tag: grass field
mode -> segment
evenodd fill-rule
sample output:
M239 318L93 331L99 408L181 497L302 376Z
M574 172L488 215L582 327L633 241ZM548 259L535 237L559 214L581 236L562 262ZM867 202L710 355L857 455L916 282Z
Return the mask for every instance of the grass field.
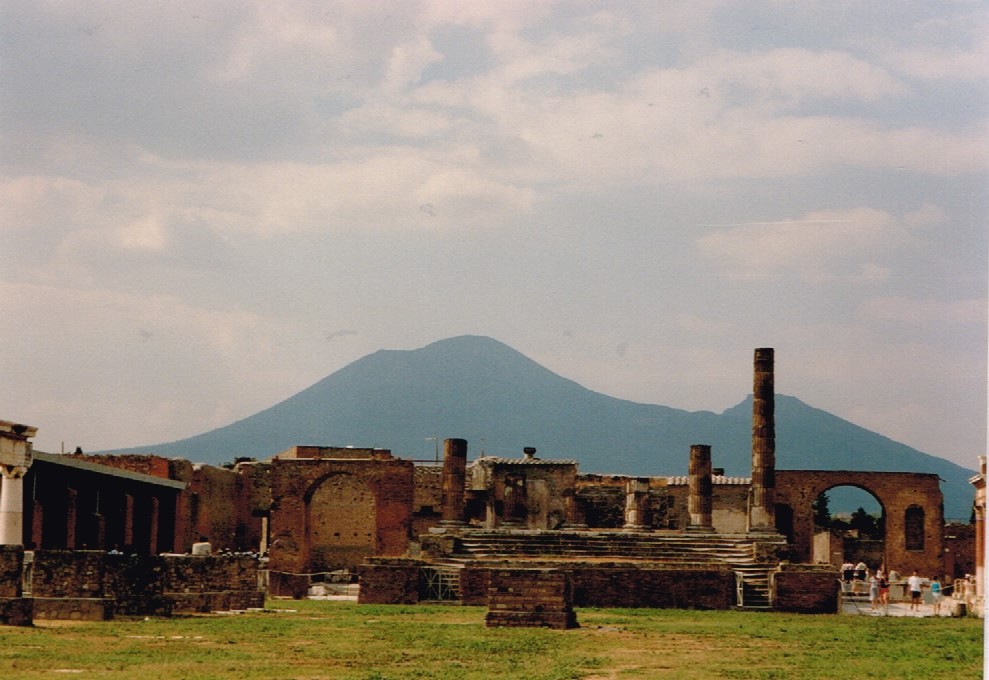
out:
M176 617L168 619L121 619L104 623L59 623L31 628L0 628L0 679L54 678L62 675L153 680L208 678L271 678L367 680L452 679L600 680L604 679L699 678L777 679L948 678L959 680L982 677L982 621L975 619L933 619L795 615L726 611L579 609L579 630L486 629L483 608L446 606L361 606L348 602L272 601L272 611L225 616Z

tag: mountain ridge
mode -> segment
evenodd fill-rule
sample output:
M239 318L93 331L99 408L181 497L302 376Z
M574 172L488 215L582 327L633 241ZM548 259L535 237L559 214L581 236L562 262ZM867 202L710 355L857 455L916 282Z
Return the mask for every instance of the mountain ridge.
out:
M357 360L270 407L225 426L173 442L114 450L105 453L149 453L220 465L239 457L265 459L294 445L368 446L391 449L397 456L415 459L432 458L442 438L459 437L468 440L472 459L480 452L506 456L519 455L523 446L536 446L539 457L577 459L581 472L634 475L685 475L691 443L711 444L714 465L737 477L751 474L751 394L722 412L690 411L632 401L598 393L553 372L505 344L486 336L464 335L437 341L415 350L379 350ZM809 405L792 396L776 394L777 468L930 472L941 475L947 517L968 517L974 492L968 480L975 472L922 452Z

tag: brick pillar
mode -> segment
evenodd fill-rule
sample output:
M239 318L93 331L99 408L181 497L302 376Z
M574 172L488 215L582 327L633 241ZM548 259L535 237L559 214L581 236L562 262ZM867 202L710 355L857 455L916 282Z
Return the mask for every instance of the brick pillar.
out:
M124 546L127 551L133 550L134 542L134 497L128 494L124 496L124 525L123 538Z
M712 508L712 474L711 445L691 445L689 463L689 488L688 503L689 521L688 530L713 531Z
M76 536L78 523L77 519L78 511L78 495L77 491L71 488L66 488L66 517L65 548L71 550L77 549Z
M467 441L463 439L445 439L444 444L444 458L442 476L442 524L457 526L465 525L464 518L465 507L464 502L466 477Z
M40 501L34 499L33 503L31 535L31 541L33 548L38 549L42 548L42 543L44 520L44 507Z
M649 479L645 478L634 478L626 481L625 490L626 494L625 517L624 528L628 530L641 530L647 528L646 522L648 505Z
M157 497L152 497L150 503L149 542L148 555L157 555L159 521L159 512L160 502Z
M749 518L749 530L754 531L776 531L775 522L775 432L774 409L774 350L770 348L758 348L754 354L753 412L752 431L752 466L751 499Z

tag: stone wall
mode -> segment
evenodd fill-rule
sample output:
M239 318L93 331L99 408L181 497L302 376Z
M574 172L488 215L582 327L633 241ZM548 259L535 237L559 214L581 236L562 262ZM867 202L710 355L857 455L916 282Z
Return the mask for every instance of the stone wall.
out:
M419 574L422 563L415 560L391 559L379 558L358 567L358 572L360 585L358 602L362 604L414 604L418 602L419 582Z
M620 563L570 563L552 563L553 569L567 575L571 589L573 606L587 607L728 609L733 606L735 595L734 573L728 569L715 567L694 569L668 568ZM360 584L360 602L380 604L410 604L418 601L418 575L422 562L414 560L393 560L377 558L368 561L359 568ZM461 600L464 605L486 605L489 601L492 573L511 568L507 564L503 566L493 565L468 565L460 571ZM533 568L549 568L549 563L538 563Z
M273 508L271 518L270 570L294 574L354 568L367 556L401 556L406 552L411 536L414 466L412 462L387 457L376 451L373 458L331 459L290 459L273 461L271 475Z
M442 466L416 465L414 472L413 510L413 521L412 532L414 536L426 533L430 528L438 526L442 516Z
M488 627L544 627L556 629L576 628L577 623L573 608L572 589L570 579L564 571L556 569L498 568L490 570L488 593L488 611L485 618Z
M774 575L775 590L774 607L777 611L807 613L836 613L838 609L839 583L834 568L829 565L780 565L779 569Z
M258 590L258 561L245 555L183 556L135 556L117 555L94 551L35 551L31 581L32 596L40 600L107 600L116 614L165 615L176 612L203 612L263 606L264 593ZM48 602L40 610L45 617L56 618L59 611L84 611L82 604ZM94 604L89 609L102 606Z
M614 566L586 564L578 564L569 569L573 581L575 606L587 607L670 608L695 609L728 609L733 605L735 596L735 574L727 568L721 569L714 567L694 569L664 569L630 566Z
M10 546L2 545L0 549L0 598L16 598L21 596L21 590L22 582L21 578L23 559L23 549L19 546Z

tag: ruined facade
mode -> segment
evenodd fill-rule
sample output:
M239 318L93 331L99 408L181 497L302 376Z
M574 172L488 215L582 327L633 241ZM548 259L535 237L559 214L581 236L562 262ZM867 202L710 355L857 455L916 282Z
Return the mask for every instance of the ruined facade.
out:
M755 350L751 477L726 477L716 465L718 452L701 443L690 447L687 477L581 475L574 460L542 459L529 447L517 458L482 456L470 462L465 439L446 439L442 465L417 465L381 449L296 446L264 462L242 461L226 469L145 455L101 456L36 454L29 447L34 429L0 421L0 461L5 478L0 493L0 536L44 560L61 551L107 551L152 560L164 553L189 554L195 545L208 545L214 553L249 553L245 559L264 557L269 595L304 596L312 581L333 573L360 574L364 602L408 602L452 598L474 604L489 598L492 569L521 559L526 567L565 574L575 606L690 606L719 608L741 605L803 611L830 611L836 600L832 581L839 558L829 547L815 552L812 504L820 493L836 486L854 486L872 493L882 505L887 539L872 568L884 565L904 573L945 574L944 517L936 474L776 470L772 349ZM982 500L976 504L976 523L984 521L984 475L974 482ZM957 540L950 559L965 561Z

